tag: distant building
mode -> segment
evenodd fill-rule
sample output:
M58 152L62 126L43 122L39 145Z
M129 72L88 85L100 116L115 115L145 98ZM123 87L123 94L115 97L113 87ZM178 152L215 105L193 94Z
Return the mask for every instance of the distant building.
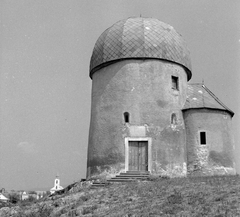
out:
M26 200L30 198L30 197L35 199L37 200L43 197L44 194L46 194L46 191L27 191L29 192L24 191L20 191L19 193L21 200Z
M35 199L38 200L39 198L39 196L36 191L32 191L28 192L29 199L30 197Z
M54 183L54 187L50 189L50 193L52 194L56 192L57 191L64 189L62 188L64 187L60 186L60 180L58 176L56 176Z
M0 201L7 202L10 200L2 193L0 193Z
M29 196L26 191L23 191L21 195L21 200L26 200L30 197Z
M3 187L0 191L0 201L5 202L9 201L9 200L5 194L5 190Z
M37 199L39 199L43 197L43 196L47 194L47 192L45 191L36 191L37 197Z
M88 178L96 175L113 176L122 172L130 171L147 172L157 175L166 175L170 177L227 174L235 174L234 145L231 128L231 124L234 113L225 105L203 84L188 84L192 76L192 70L189 50L183 37L171 26L156 19L150 18L137 17L124 19L119 21L104 31L98 39L94 47L90 63L90 76L92 83L91 120L90 124L88 148L87 173Z

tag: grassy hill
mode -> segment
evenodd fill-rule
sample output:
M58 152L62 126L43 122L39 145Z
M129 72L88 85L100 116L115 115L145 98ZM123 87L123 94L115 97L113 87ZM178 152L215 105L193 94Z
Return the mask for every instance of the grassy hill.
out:
M52 216L88 216L103 217L107 216L111 217L118 216L130 217L137 216L187 216L191 217L198 216L213 216L217 217L230 216L240 216L240 176L216 176L214 177L176 178L168 179L153 178L147 181L137 181L125 184L121 183L117 183L111 184L105 187L93 188L88 184L73 191L75 192L69 192L62 195L58 195L51 198L45 198L45 200L26 205L20 205L10 208L2 208L0 211L0 216L27 216L31 217Z

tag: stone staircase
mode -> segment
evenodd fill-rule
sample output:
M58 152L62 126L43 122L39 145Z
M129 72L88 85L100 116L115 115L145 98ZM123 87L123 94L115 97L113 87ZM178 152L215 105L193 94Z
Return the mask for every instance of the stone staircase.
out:
M147 171L128 171L125 173L121 173L115 177L112 178L107 181L111 182L129 182L137 180L146 180L149 176L149 172Z
M110 179L109 179L105 182L94 182L91 187L95 188L96 187L104 187L108 185L112 182L129 182L139 180L145 180L149 177L150 173L147 171L128 171L125 173L121 173L118 175Z

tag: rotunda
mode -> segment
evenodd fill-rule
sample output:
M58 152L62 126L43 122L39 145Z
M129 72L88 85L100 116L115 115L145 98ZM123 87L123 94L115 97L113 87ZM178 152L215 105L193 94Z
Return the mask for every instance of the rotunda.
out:
M92 99L88 149L87 178L97 175L110 177L121 172L132 171L148 172L153 174L175 176L186 176L188 170L187 143L183 109L187 99L188 83L192 76L190 54L184 39L173 27L154 18L135 17L122 20L114 24L100 35L94 47L90 63L90 77L92 81Z

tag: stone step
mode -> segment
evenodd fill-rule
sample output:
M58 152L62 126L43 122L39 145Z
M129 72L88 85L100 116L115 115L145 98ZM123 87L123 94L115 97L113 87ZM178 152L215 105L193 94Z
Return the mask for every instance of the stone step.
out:
M149 177L147 176L117 176L113 178L127 179L146 179Z
M107 180L107 182L129 182L137 180L145 180L149 177L150 173L149 171L127 171L124 173L119 173L121 174L114 176L116 177L112 177L112 178Z
M109 182L93 182L91 186L92 187L104 187L110 184Z
M127 173L123 173L121 174L134 175L147 175L147 176L151 174L149 173L145 173L131 172L125 172Z
M145 179L148 177L124 177L119 176L111 178L112 179Z
M130 179L122 179L116 178L112 178L107 181L112 182L130 182L134 180Z
M149 174L151 172L147 171L140 171L136 170L136 171L133 170L129 170L125 172L130 173L148 173Z
M115 176L118 177L120 176L123 177L149 177L149 175L147 174L134 174L120 173L120 175Z
M105 187L105 185L91 185L91 188L96 188Z

